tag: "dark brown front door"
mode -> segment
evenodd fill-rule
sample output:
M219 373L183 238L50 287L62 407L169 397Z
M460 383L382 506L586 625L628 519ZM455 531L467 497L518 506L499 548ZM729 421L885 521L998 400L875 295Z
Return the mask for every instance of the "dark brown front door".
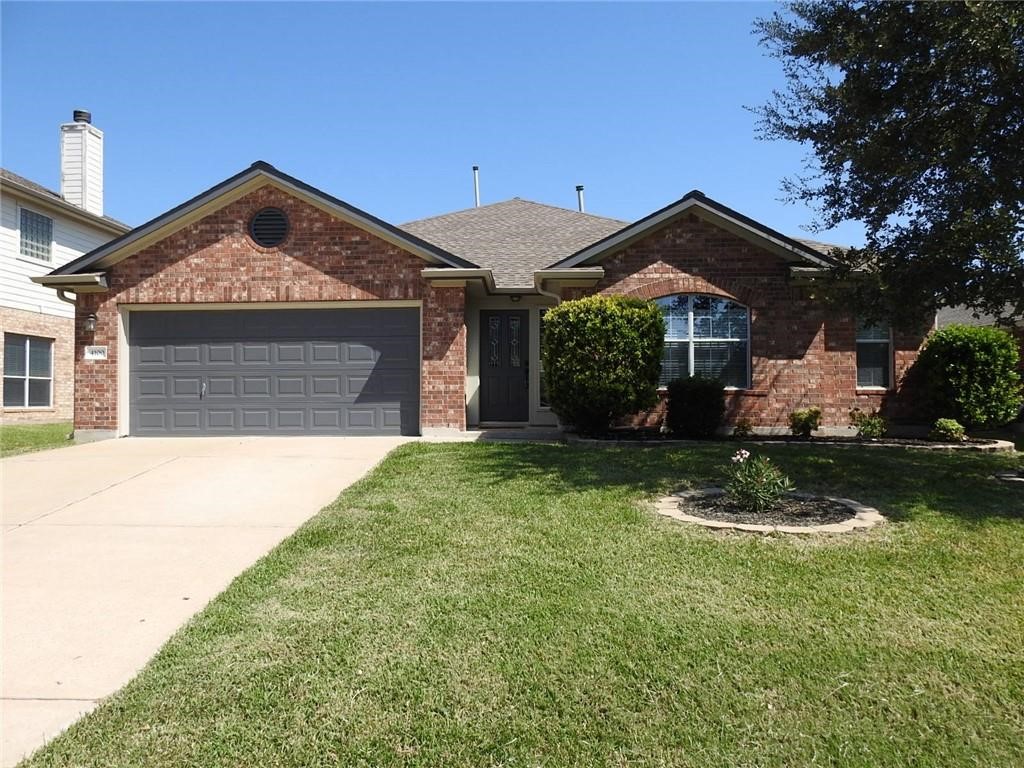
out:
M529 421L529 383L528 312L524 310L482 310L481 316L480 380L481 388L480 420L487 422Z

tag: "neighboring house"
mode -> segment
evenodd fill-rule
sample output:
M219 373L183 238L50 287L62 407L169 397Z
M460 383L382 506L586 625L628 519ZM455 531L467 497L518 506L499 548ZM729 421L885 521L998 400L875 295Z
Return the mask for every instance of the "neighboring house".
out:
M516 199L395 227L261 162L36 281L77 294L76 435L81 439L133 435L302 433L323 434L429 433L489 424L546 425L557 423L544 401L539 355L543 313L560 300L598 292L656 299L667 315L665 378L694 372L718 376L729 385L730 419L749 418L762 429L780 428L797 407L820 406L828 426L843 427L853 406L898 414L897 389L925 334L859 327L856 317L830 311L813 294L813 276L830 265L829 247L786 237L696 192L633 224Z
M29 278L42 276L127 231L130 227L103 215L103 133L90 124L87 113L75 112L76 121L61 126L61 194L0 168L0 328L3 338L0 366L3 372L2 422L52 422L72 419L73 408L74 366L74 306L60 299L56 293L32 282Z

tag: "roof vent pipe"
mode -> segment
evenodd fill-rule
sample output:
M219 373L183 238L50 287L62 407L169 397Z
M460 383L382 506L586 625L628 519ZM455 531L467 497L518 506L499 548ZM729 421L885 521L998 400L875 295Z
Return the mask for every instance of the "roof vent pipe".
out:
M474 165L472 166L474 182L474 190L475 208L480 206L479 176L479 166Z
M576 185L576 189L578 201L578 209L581 213L585 212L584 195L584 185Z

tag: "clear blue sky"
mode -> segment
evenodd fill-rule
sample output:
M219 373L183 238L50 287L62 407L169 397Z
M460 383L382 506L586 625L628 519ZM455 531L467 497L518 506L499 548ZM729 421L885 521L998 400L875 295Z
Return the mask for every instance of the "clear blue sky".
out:
M780 203L779 180L800 170L804 148L755 138L755 117L743 107L763 103L782 82L780 65L759 47L751 22L774 9L769 3L550 4L156 3L2 3L2 166L53 188L59 187L58 125L76 108L88 109L105 134L107 214L139 225L259 159L393 223L472 206L472 164L480 165L483 203L518 197L575 208L575 184L585 184L588 211L633 221L695 188L781 231L800 236L813 215L804 206ZM861 243L861 227L852 223L818 238L843 243Z

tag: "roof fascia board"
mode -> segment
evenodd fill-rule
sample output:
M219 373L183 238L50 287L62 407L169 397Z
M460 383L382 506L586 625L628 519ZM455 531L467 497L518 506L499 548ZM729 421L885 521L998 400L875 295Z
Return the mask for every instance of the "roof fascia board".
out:
M34 203L46 208L48 211L62 215L95 228L118 235L128 232L131 228L126 225L121 225L89 213L63 200L42 194L38 191L9 180L3 179L0 184L5 191L15 196L22 196L28 198Z
M726 207L690 193L680 200L656 212L555 264L553 268L573 267L586 263L627 247L650 234L665 224L691 209L705 219L709 219L747 240L763 245L767 243L776 254L795 255L802 260L826 267L832 265L820 255L812 254L809 249L781 235L746 218Z
M271 184L316 206L432 263L447 263L457 267L471 267L475 265L432 245L293 178L281 173L267 163L256 163L249 168L231 177L189 200L112 241L53 271L53 275L74 274L79 270L94 266L109 267L189 224L263 186Z

